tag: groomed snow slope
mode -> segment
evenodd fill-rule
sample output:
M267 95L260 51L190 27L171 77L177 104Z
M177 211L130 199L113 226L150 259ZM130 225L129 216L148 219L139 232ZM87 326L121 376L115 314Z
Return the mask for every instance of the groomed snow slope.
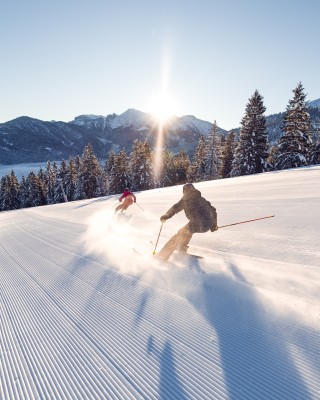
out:
M126 213L133 216L126 224L112 217L119 196L0 213L0 367L1 400L14 399L250 399L320 399L320 236L320 166L312 167L195 184L217 209L219 225L276 214L274 218L221 229L214 233L195 234L190 244L190 252L202 255L203 259L189 260L175 254L168 265L158 264L151 256L160 228L159 217L182 196L181 186L137 193L138 203L144 210L133 204ZM159 243L159 247L187 221L181 212L164 224ZM141 257L133 253L132 247L146 254Z

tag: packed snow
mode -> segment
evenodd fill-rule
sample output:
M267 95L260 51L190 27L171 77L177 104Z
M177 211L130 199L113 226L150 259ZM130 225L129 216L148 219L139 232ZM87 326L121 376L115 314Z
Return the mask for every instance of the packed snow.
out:
M194 234L188 251L204 257L196 259L175 253L167 263L160 263L152 256L161 226L159 218L182 196L182 186L158 189L137 193L137 203L125 212L131 219L118 219L114 212L119 196L114 196L0 213L0 362L1 399L247 399L320 399L320 236L320 166L295 169L194 184L217 209L219 226L274 215L267 219L221 228L214 233ZM187 221L183 213L179 213L163 225L156 251Z

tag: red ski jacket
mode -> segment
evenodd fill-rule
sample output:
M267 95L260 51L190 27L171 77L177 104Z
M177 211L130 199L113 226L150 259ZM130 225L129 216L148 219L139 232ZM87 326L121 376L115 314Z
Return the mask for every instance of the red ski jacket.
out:
M119 199L120 202L124 199L125 202L131 204L136 202L136 197L133 193L129 191L125 191Z

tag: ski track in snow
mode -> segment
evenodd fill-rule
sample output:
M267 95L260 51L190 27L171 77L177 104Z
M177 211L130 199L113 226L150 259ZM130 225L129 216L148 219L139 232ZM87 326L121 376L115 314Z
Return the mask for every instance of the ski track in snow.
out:
M269 220L240 225L194 236L190 244L190 252L203 255L204 259L190 260L175 254L167 265L158 264L151 256L153 248L149 241L156 240L160 226L159 217L181 197L181 186L137 193L137 199L146 211L133 206L126 212L133 216L127 224L117 224L113 214L118 196L1 213L0 254L0 368L1 399L262 399L320 399L320 311L319 190L320 166L195 184L217 209L220 225L272 214L277 216ZM164 224L159 247L187 221L181 212ZM134 246L147 255L139 257L130 250Z

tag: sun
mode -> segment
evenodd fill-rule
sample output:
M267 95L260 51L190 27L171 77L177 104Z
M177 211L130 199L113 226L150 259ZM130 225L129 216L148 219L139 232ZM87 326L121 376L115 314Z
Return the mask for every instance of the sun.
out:
M156 107L152 113L154 116L158 121L163 123L169 120L172 115L172 111L170 107L166 104L162 103Z
M155 99L151 102L151 113L159 123L164 123L168 121L172 118L173 114L174 106L173 102L169 97L165 96L162 96Z

